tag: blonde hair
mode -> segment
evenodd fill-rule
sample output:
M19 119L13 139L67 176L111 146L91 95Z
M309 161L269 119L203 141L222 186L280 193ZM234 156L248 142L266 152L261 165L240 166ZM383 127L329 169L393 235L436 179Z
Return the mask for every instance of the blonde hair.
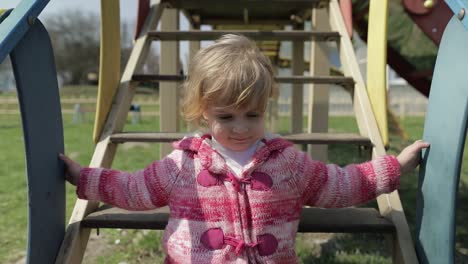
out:
M257 47L254 42L241 35L228 34L223 36L211 45L199 51L194 57L189 69L187 80L183 83L184 95L184 99L182 105L182 109L185 119L194 125L199 126L202 119L203 113L209 106L222 106L239 108L247 106L255 102L259 111L265 111L268 103L268 99L272 96L273 88L275 84L274 79L274 72L270 61Z

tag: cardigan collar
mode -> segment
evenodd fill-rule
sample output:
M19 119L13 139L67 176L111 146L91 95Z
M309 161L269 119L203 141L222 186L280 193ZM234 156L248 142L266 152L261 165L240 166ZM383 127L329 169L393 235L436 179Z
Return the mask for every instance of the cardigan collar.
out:
M213 173L220 174L227 174L229 170L224 159L212 146L211 135L205 134L201 136L199 135L190 136L174 143L173 146L176 149L192 152L198 154L202 166ZM259 145L252 158L251 166L247 165L246 171L251 172L259 165L266 161L272 154L280 152L292 145L292 143L275 135L268 134L260 141Z

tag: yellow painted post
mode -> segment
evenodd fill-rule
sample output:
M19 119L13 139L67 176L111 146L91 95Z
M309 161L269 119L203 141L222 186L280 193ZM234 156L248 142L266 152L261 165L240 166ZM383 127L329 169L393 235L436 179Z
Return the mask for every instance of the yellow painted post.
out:
M387 42L386 38L387 32L388 0L371 0L370 3L368 29L368 43L367 60L367 89L373 110L384 145L388 146L389 140L388 136L387 99L386 80Z
M99 78L99 82L93 137L94 142L97 143L100 137L105 121L110 110L114 95L119 85L120 77L120 62L121 58L120 53L120 24L119 1L111 1L101 0L101 40L100 55Z

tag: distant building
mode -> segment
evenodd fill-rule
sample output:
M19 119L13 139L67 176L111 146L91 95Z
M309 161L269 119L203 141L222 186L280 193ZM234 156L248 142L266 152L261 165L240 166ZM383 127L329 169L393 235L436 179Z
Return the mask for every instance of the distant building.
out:
M12 91L16 90L16 85L11 65L10 59L8 56L4 61L0 63L0 93Z
M2 63L0 63L0 93L17 91L16 90L16 79L15 81L13 70L10 63L9 59L8 58ZM62 77L61 79L60 76L57 76L58 82L59 87L61 87L63 83Z
M16 89L16 84L13 73L11 69L6 69L0 68L0 93L4 92L8 92L15 91Z

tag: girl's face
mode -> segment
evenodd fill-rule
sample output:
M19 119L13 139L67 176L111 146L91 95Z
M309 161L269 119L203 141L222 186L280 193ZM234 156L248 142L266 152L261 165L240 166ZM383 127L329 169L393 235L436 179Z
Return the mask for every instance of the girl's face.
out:
M254 143L263 138L264 134L264 123L265 113L256 109L255 104L244 109L237 109L233 107L222 107L210 106L204 111L203 116L207 122L212 136L225 148L235 151L243 151L248 149Z

